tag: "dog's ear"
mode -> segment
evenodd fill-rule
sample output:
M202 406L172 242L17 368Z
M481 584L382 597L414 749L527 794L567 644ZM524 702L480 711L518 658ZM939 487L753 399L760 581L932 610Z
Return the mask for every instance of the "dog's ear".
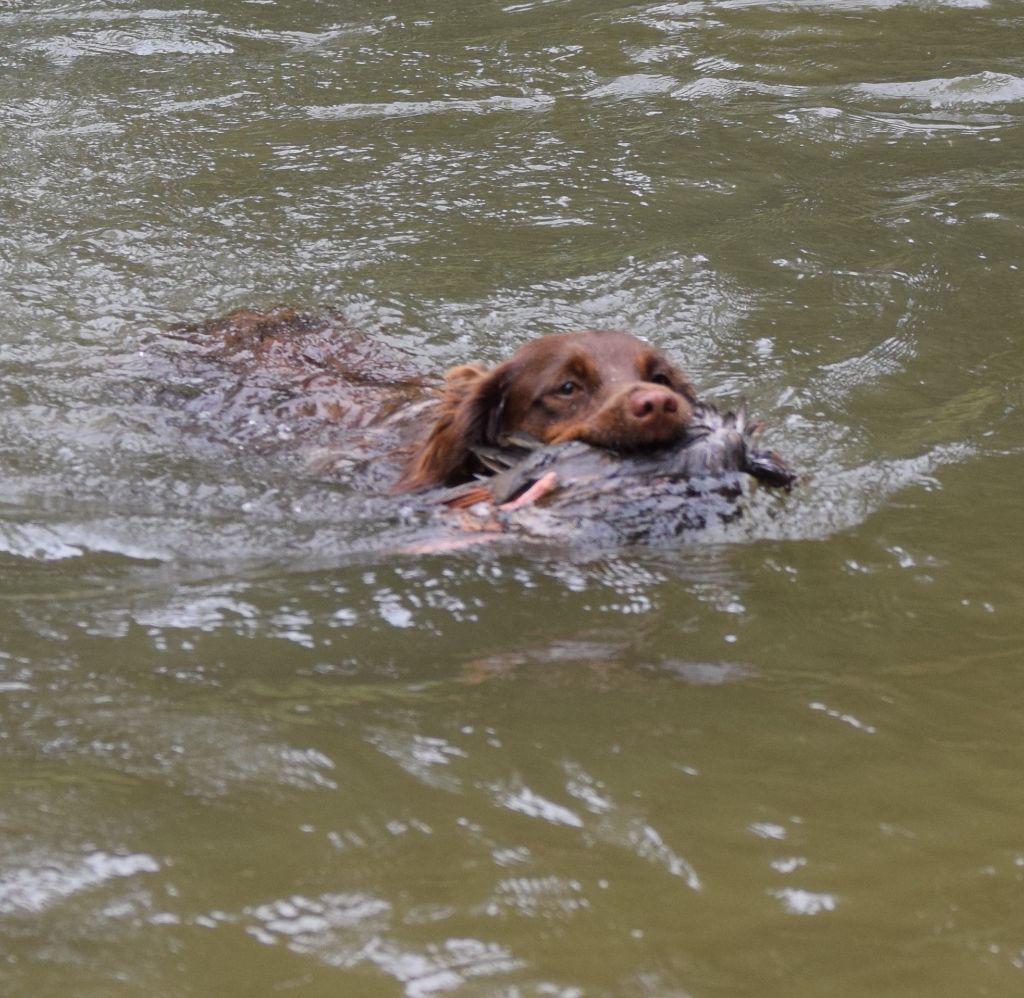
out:
M455 484L471 476L473 461L471 449L476 446L496 442L500 432L508 385L508 365L504 364L490 371L477 365L460 365L446 373L439 414L425 443L411 459L396 486L396 491L414 491L444 484Z

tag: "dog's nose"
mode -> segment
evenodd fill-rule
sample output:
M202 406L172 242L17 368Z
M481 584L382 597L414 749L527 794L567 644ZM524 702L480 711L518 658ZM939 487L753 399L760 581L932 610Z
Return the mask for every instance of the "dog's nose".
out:
M634 418L642 422L655 420L663 416L668 416L676 414L679 408L677 397L674 393L655 386L634 391L629 400L629 411Z

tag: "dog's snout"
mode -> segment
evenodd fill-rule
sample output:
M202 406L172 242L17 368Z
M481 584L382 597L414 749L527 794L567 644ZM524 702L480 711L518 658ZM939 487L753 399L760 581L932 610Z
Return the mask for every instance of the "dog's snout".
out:
M632 393L629 400L629 411L634 418L642 422L658 419L662 417L675 415L679 410L679 399L675 393L658 387L645 387Z

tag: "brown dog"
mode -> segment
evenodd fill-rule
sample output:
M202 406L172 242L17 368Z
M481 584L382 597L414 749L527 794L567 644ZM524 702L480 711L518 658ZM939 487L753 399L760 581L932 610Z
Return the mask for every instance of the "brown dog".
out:
M696 395L685 375L656 351L625 331L611 330L552 335L529 343L498 367L488 370L472 364L453 368L446 376L439 415L423 444L413 453L396 487L399 492L467 482L479 468L471 448L496 443L508 433L526 432L548 444L576 439L626 453L666 445L681 439L691 418Z

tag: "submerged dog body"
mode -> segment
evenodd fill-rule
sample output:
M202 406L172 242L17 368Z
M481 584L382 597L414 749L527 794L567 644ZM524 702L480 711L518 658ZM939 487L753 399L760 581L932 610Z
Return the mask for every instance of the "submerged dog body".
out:
M697 395L686 376L663 356L626 331L612 330L550 335L527 344L505 362L490 370L474 365L457 366L447 373L438 415L424 442L414 450L398 483L397 491L412 491L464 482L483 470L473 449L501 443L509 434L526 433L546 444L578 440L625 454L668 445L681 440L691 420Z
M532 341L494 369L464 364L449 371L443 381L422 372L415 358L379 339L361 334L336 314L317 316L281 307L265 313L243 309L218 319L173 330L175 374L164 377L160 398L195 415L203 433L248 453L279 457L305 475L345 483L358 492L381 495L453 487L424 496L423 510L489 506L501 521L543 536L599 537L614 542L665 540L737 515L736 501L749 477L773 485L787 485L794 477L778 456L755 445L756 424L699 401L686 375L651 347L623 331L557 334Z

